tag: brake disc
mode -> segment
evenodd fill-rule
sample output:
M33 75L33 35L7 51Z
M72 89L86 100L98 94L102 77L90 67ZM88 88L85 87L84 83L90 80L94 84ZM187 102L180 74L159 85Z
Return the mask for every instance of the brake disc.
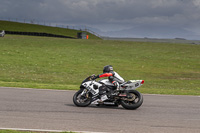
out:
M130 93L127 97L127 101L134 101L136 99L136 95Z

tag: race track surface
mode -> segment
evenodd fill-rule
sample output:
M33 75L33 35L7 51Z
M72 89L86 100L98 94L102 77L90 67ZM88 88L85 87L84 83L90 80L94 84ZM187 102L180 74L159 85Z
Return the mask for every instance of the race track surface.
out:
M193 133L200 133L200 96L185 96L151 95L144 95L144 103L138 110L127 110L121 107L97 107L93 105L86 107L76 107L73 103L72 98L75 91L64 91L52 90L32 89L8 88L0 87L0 128L13 128L32 129L51 130L74 131L102 132L123 133Z

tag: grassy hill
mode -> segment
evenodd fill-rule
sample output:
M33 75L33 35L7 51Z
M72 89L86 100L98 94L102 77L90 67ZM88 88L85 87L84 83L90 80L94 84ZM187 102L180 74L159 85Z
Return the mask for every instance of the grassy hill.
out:
M0 19L0 31L3 30L12 31L29 32L34 32L47 33L51 34L62 35L71 37L75 37L76 39L77 33L78 32L82 32L78 30L76 30L63 28L55 27L46 26L34 24L30 24L15 22L5 21L1 21ZM98 39L100 38L88 32L86 33L89 35L89 39Z
M97 75L102 73L103 66L110 64L114 66L114 68L125 80L136 79L144 79L145 83L139 90L143 93L172 94L191 95L200 95L200 45L179 44L163 43L139 42L113 41L97 40L67 39L57 38L39 37L23 36L7 35L3 38L0 38L0 86L24 87L31 88L71 89L79 89L80 84L84 78L93 73Z

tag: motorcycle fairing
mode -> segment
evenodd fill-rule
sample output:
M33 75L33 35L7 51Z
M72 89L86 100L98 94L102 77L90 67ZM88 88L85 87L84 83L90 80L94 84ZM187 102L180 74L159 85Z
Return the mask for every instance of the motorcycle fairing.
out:
M125 89L127 90L135 89L141 86L143 81L144 80L129 80L129 81L123 84L121 85L128 88Z
M98 82L109 86L115 86L107 79L103 79Z

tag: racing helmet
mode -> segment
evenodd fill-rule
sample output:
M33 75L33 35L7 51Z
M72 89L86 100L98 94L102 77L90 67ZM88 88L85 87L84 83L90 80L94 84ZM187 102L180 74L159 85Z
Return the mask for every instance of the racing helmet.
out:
M103 72L104 73L108 73L113 71L113 69L112 65L106 65L105 67L104 65Z

